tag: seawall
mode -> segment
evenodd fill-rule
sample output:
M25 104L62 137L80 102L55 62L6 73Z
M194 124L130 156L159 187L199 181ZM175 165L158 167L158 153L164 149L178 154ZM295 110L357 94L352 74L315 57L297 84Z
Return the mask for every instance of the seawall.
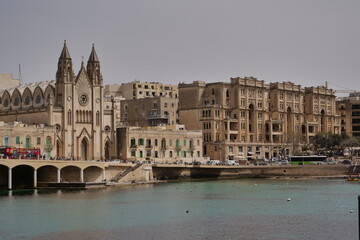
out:
M196 165L195 166L189 165L169 165L164 164L160 165L152 165L154 179L163 180L173 180L196 179L213 178L211 179L228 178L232 178L251 177L255 178L266 177L344 177L359 172L359 166L355 170L354 166L346 165L287 165L265 166L218 166Z

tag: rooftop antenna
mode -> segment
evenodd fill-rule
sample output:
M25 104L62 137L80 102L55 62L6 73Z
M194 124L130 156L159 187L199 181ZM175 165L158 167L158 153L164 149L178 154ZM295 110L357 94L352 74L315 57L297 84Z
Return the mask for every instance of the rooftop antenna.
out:
M19 63L19 75L20 85L23 84L21 70L21 66Z

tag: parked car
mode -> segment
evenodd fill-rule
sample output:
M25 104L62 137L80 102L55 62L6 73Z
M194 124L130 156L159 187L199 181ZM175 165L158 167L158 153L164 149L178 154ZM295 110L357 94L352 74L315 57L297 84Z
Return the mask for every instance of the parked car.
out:
M336 164L337 162L333 160L327 160L326 163L329 164Z
M260 165L258 166L263 165L269 165L267 163L263 161L258 161L260 162L255 162L255 165Z
M280 164L281 162L281 165L285 165L289 164L289 161L287 160L281 160Z
M342 163L345 164L351 164L351 161L347 159L345 161L344 159Z

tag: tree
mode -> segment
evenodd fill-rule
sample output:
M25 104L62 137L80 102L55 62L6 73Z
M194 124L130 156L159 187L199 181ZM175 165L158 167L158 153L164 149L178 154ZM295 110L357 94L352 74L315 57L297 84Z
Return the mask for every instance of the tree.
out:
M350 159L352 159L354 151L355 150L354 147L356 147L360 146L360 139L357 137L348 137L341 142L340 146L345 149L348 149L350 153Z
M332 153L337 150L341 147L341 142L349 138L347 135L342 135L330 133L320 132L315 135L312 141L312 144L315 151L329 151Z

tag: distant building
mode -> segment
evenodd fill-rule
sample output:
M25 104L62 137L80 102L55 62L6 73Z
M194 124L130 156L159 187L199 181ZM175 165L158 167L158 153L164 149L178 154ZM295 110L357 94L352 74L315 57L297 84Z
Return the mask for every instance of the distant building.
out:
M344 97L337 100L337 107L339 112L341 116L341 133L350 136L360 136L360 92L355 92L357 93L350 93L348 97Z
M325 132L340 133L340 118L336 111L334 91L323 87L309 87L303 88L299 85L289 82L267 84L262 80L251 77L244 78L232 78L230 83L226 82L206 83L199 80L189 84L179 84L179 124L185 124L187 129L193 130L198 129L203 130L204 150L204 156L220 160L245 158L249 159L277 157L291 154L300 150L302 145L310 143L317 132Z
M55 157L56 155L56 128L54 127L45 126L44 124L30 125L19 122L14 122L8 123L0 122L0 145L4 147L20 148L24 148L28 149L39 148L41 151L41 155L45 154L46 158Z
M170 163L178 161L179 162L186 162L190 163L194 161L203 161L202 140L202 132L199 130L185 130L183 125L172 125L168 126L162 126L142 128L138 127L121 127L117 129L117 133L119 154L118 158L128 161L134 161L145 160L159 162L166 162Z
M161 97L178 98L178 86L174 85L158 83L159 82L149 82L132 81L134 82L120 84L108 85L105 86L105 95L117 96L121 96L127 100L134 99L139 99L155 97Z
M21 83L20 79L14 79L12 76L12 74L0 73L0 90L7 89L7 88L11 88L19 86Z
M138 126L142 127L147 126L168 125L172 125L177 124L177 115L178 99L174 98L164 97L154 97L152 98L134 99L121 101L121 110L120 108L121 116L121 121L123 125L130 126Z

